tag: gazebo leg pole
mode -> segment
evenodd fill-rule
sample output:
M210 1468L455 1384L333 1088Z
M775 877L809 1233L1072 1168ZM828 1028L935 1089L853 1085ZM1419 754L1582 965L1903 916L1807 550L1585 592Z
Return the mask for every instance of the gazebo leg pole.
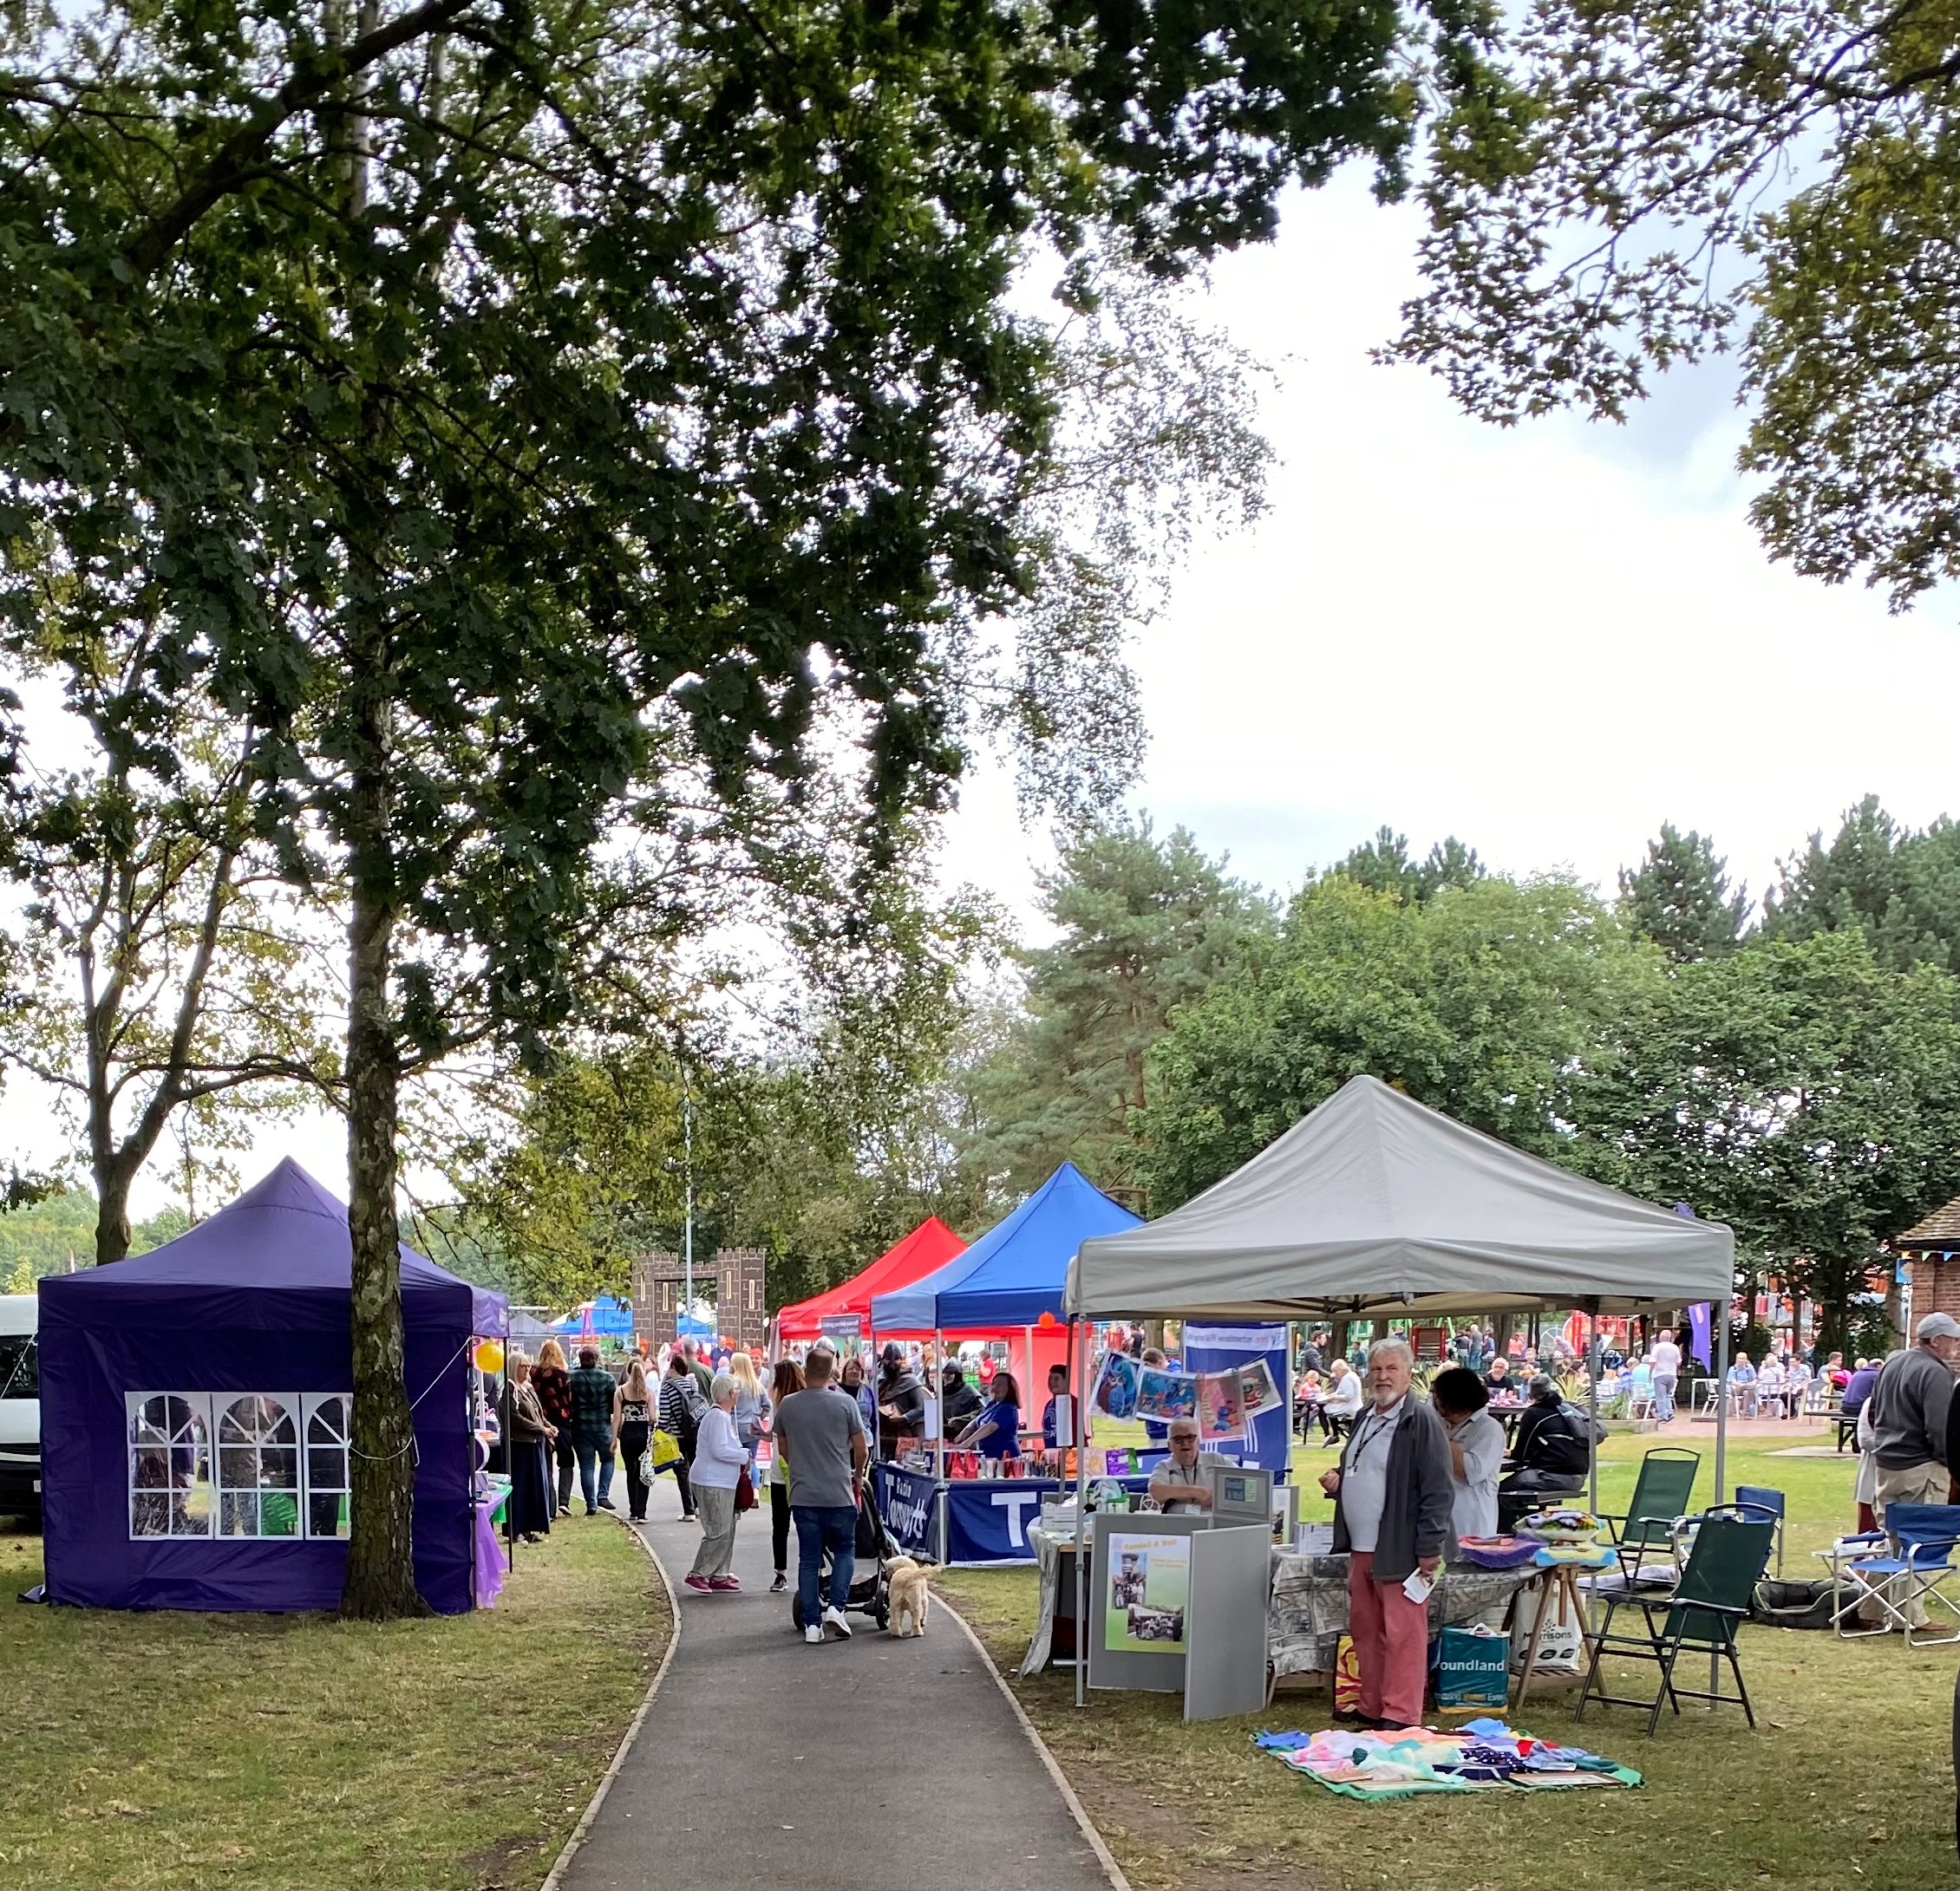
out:
M938 1516L938 1562L943 1569L947 1562L947 1492L945 1464L944 1360L943 1329L936 1326L934 1335L935 1359L938 1363L940 1384L938 1438L936 1444L936 1490Z
M1710 1311L1719 1324L1715 1343L1717 1403L1715 1474L1715 1502L1718 1506L1725 1501L1726 1456L1726 1435L1729 1400L1727 1390L1730 1320L1734 1294L1732 1281L1722 1300ZM1711 1652L1708 1691L1712 1697L1719 1691L1720 1657ZM1712 1698L1708 1705L1709 1712L1715 1712L1716 1703Z
M1071 1349L1076 1367L1078 1421L1075 1426L1077 1464L1077 1513L1075 1565L1075 1702L1077 1708L1085 1707L1089 1639L1087 1615L1088 1590L1086 1564L1088 1536L1086 1529L1086 1497L1088 1481L1090 1387L1088 1383L1091 1322L1083 1320L1078 1334L1071 1334Z
M1589 1308L1588 1354L1589 1398L1589 1465L1590 1479L1589 1508L1595 1519L1598 1515L1598 1483L1597 1436L1598 1418L1597 1385L1600 1365L1597 1301L1594 1301ZM1593 1630L1596 1591L1589 1587L1586 1605L1586 1630Z

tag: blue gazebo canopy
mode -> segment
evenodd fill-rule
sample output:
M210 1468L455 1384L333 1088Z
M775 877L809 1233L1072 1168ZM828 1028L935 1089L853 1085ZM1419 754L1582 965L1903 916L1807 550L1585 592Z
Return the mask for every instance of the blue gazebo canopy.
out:
M872 1298L870 1323L876 1333L1000 1331L1036 1324L1045 1312L1061 1317L1068 1268L1083 1239L1122 1232L1141 1224L1138 1217L1097 1188L1071 1163L1066 1162L1016 1210L947 1265L906 1288Z

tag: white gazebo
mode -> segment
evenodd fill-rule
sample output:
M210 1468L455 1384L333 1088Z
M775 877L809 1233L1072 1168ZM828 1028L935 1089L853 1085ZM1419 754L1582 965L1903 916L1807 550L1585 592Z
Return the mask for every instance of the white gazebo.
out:
M1228 1320L1428 1319L1435 1315L1578 1307L1591 1315L1679 1307L1706 1300L1716 1308L1718 1377L1725 1380L1735 1240L1728 1227L1638 1200L1573 1174L1436 1112L1369 1075L1357 1076L1238 1170L1164 1217L1124 1232L1083 1241L1068 1272L1063 1305L1086 1338L1090 1320L1171 1316ZM1715 1501L1725 1481L1726 1399L1717 1399ZM1086 1488L1087 1452L1077 1458Z

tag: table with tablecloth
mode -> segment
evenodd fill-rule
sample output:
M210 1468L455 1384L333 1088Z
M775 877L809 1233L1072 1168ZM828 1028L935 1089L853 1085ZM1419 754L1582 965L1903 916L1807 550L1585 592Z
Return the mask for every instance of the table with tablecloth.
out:
M509 1498L510 1480L480 1471L477 1490L473 1496L474 1529L474 1600L477 1608L493 1608L503 1587L508 1563L504 1547L499 1537L497 1521Z
M1340 1638L1349 1630L1349 1558L1346 1555L1313 1555L1276 1549L1272 1560L1272 1585L1269 1604L1268 1660L1274 1679L1298 1673L1334 1671ZM1515 1592L1539 1579L1544 1573L1529 1563L1511 1569L1488 1569L1463 1566L1445 1568L1429 1598L1429 1624L1432 1635L1446 1626L1460 1626L1501 1614Z

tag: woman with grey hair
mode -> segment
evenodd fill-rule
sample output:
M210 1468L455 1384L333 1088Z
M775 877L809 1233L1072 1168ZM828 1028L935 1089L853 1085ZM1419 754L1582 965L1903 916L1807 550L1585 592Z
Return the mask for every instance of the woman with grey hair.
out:
M736 1523L735 1503L738 1480L748 1462L748 1451L740 1440L733 1417L738 1389L736 1379L725 1371L713 1377L709 1406L699 1419L695 1453L688 1472L702 1529L702 1542L684 1585L696 1591L737 1592L742 1585L731 1571Z

